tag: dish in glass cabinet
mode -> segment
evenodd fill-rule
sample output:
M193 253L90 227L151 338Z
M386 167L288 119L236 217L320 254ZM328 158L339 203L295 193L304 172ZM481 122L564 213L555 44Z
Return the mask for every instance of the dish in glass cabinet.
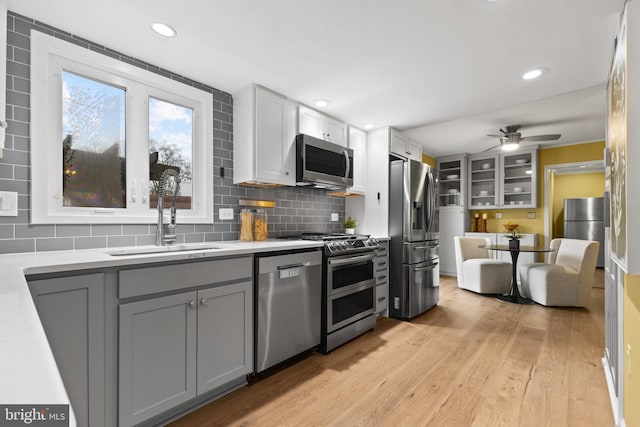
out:
M479 196L488 196L489 194L490 193L486 190L482 190L479 192Z
M447 174L446 179L451 180L458 179L459 177L459 175L455 174L450 174L452 175L448 175Z
M513 192L522 192L523 188L522 190L522 187L514 187L513 190Z
M522 164L526 163L526 159L516 159L515 162L517 164Z
M456 194L458 193L458 189L449 189L448 192L450 194Z
M482 165L482 169L489 169L491 165L489 164L491 163L485 163L483 164Z

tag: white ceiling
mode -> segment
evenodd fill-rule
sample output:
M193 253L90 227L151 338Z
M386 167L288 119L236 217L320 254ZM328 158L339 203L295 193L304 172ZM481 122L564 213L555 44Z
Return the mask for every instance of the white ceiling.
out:
M311 0L194 0L178 2L165 0L8 0L8 9L233 94L243 86L254 81L308 105L320 97L332 101L326 112L359 127L369 122L405 130L420 143L428 154L437 155L482 151L499 141L483 136L509 124L523 124L522 136L544 133L563 133L556 145L604 139L605 86L617 25L624 0ZM166 40L149 32L149 24L157 19L175 26L179 37ZM534 82L520 79L521 73L533 67L546 67L550 71Z

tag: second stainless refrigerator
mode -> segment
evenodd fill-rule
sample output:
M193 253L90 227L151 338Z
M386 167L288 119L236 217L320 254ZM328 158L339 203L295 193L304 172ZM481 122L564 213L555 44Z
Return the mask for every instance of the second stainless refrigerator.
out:
M429 165L413 160L393 160L390 164L389 218L390 248L389 293L389 316L400 319L408 320L426 311L438 303L439 297L438 216L438 208L437 185L434 171Z

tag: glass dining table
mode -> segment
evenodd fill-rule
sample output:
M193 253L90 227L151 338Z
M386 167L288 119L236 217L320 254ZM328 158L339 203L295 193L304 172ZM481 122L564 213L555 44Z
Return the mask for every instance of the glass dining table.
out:
M495 251L510 252L512 261L512 274L511 287L509 293L496 296L496 298L505 301L518 304L534 304L533 300L523 297L519 292L517 282L517 263L518 257L521 252L536 253L545 253L552 252L555 250L548 247L538 246L519 246L515 247L507 245L480 245L479 248Z

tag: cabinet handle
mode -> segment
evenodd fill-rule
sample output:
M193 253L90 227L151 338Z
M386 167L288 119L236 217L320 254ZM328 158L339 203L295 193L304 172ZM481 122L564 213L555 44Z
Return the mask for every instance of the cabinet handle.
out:
M200 304L204 306L205 306L209 305L207 304L207 300L206 298L202 298L200 301Z
M385 300L387 298L385 297L379 297L377 300L380 302Z
M288 176L289 174L289 172L287 171L285 171L285 175Z
M188 305L190 308L194 308L196 304L195 301L190 301L189 300Z
M386 279L386 275L382 275L384 276L378 276L379 279Z

